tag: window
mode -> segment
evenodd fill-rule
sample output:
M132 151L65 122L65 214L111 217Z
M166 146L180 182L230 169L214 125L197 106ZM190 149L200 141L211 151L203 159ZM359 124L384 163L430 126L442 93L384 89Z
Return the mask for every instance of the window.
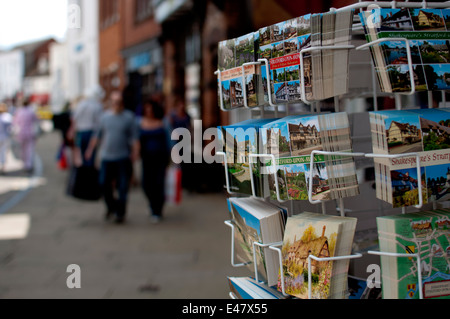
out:
M152 0L135 0L135 22L138 23L143 21L147 19L148 18L153 16L153 9Z
M201 39L199 29L196 25L190 34L186 37L185 46L185 51L186 57L185 55L186 63L188 64L198 62L201 58Z
M119 5L118 0L100 0L100 26L102 29L107 28L112 25L118 21L120 16L119 13Z

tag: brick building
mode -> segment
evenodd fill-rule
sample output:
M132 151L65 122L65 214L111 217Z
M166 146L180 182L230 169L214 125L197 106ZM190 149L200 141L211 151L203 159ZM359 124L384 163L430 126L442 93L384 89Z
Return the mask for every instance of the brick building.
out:
M159 43L161 28L154 20L154 9L149 0L100 0L99 4L100 8L99 24L100 30L100 82L106 92L107 97L112 90L118 89L124 91L124 95L126 107L138 111L144 97L156 95L162 93L163 79L163 65L162 50Z
M298 16L311 13L328 11L332 6L340 7L355 2L351 0L332 1L298 2L287 0L267 0L263 1L253 0L244 1L240 0L231 0L227 1L215 0L194 1L190 0L164 1L154 1L156 20L161 24L162 32L161 41L164 52L164 92L169 109L174 95L179 95L187 100L187 104L191 109L191 113L202 119L204 127L212 127L229 122L228 114L221 112L217 104L217 77L213 74L217 68L217 46L220 41L240 36L266 26Z
M123 28L121 23L123 18L124 6L124 1L120 0L99 0L99 70L100 84L103 88L105 92L105 97L108 97L112 90L123 90L125 83L124 63L120 51L123 46Z
M100 82L107 94L116 89L125 90L129 99L129 107L134 109L138 107L143 96L162 94L169 112L176 96L185 100L191 115L202 119L205 127L210 127L229 122L228 114L222 114L217 105L217 79L214 73L217 67L217 43L225 39L233 38L275 23L308 13L328 11L331 6L341 6L354 2L350 0L339 1L295 2L287 0L268 0L264 1L252 0L206 0L202 1L184 0L169 1L163 0L152 1L146 0L99 0Z
M153 97L161 94L163 83L163 58L162 49L159 42L159 37L161 33L160 25L154 21L154 9L151 1L145 0L136 0L132 1L126 0L124 2L123 19L122 24L124 29L123 32L124 39L121 54L124 63L125 81L126 81L124 94L126 107L134 110L139 113L143 98L151 96Z

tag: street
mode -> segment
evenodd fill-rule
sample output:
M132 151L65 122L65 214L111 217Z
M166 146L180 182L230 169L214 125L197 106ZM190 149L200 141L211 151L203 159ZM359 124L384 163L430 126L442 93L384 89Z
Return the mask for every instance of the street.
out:
M133 188L130 194L127 219L124 225L104 221L104 202L84 202L73 199L65 195L66 181L69 172L58 170L55 158L60 141L58 133L47 133L38 141L38 151L41 167L35 170L43 176L21 177L23 186L0 193L0 299L23 298L76 298L186 299L221 299L228 298L227 276L250 275L246 270L233 268L230 264L230 251L231 231L224 223L228 216L225 194L184 194L182 205L178 207L166 207L165 218L161 224L154 225L150 223L147 202L140 187ZM67 271L68 266L74 264L80 267L81 289L69 289L66 282L71 273ZM0 177L0 183L2 190L17 177L8 175ZM18 231L2 224L9 221Z

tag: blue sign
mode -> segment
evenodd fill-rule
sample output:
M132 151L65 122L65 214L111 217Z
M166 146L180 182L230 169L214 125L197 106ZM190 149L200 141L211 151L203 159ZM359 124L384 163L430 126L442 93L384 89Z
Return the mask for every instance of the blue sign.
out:
M145 52L133 56L128 59L127 63L127 67L128 71L133 71L151 64L151 56L150 52Z
M81 43L75 46L75 52L79 53L80 52L84 49L84 45Z

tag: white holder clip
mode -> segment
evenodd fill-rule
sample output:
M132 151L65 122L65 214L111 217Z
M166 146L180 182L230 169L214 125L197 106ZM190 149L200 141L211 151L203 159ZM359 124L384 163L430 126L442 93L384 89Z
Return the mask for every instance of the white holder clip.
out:
M247 109L253 109L257 107L258 106L253 107L250 107L248 106L247 93L245 68L246 66L257 65L261 65L261 62L257 61L259 62L251 62L245 63L241 66L242 70L242 77L243 95L244 107Z
M349 259L354 259L361 258L363 254L358 254L353 255L349 256L343 256L323 258L319 258L313 255L308 255L308 296L311 300L312 292L312 282L311 259L318 261L344 260ZM279 256L280 270L280 281L281 291L284 296L290 296L286 292L285 284L283 267L282 258L282 251L280 247L282 247L283 243L276 243L269 246L269 248L277 252Z
M278 179L277 172L278 171L277 166L276 159L275 155L271 154L250 154L249 157L249 163L250 177L253 197L257 197L254 183L253 170L253 164L252 159L255 158L270 158L272 161L273 166L274 170L273 174L275 183L276 192L277 200L281 203L287 202L287 200L285 200L281 199L281 197L279 187L277 180Z
M350 157L364 157L366 153L358 153L340 152L336 152L316 151L312 151L310 157L310 170L311 172L309 177L308 194L308 198L310 203L315 205L316 204L323 203L323 201L319 200L314 200L312 199L313 195L313 175L312 173L315 161L314 162L315 156L316 154L323 155L337 156ZM343 210L340 214L344 214Z
M219 104L220 108L223 112L227 112L231 111L229 109L225 109L223 103L223 93L222 84L221 71L219 70L215 71L214 74L218 76L218 81L219 97L220 102Z
M333 46L319 46L306 48L300 51L300 68L301 88L302 96L301 98L304 103L308 105L312 105L312 101L309 101L306 97L306 91L304 77L304 54L310 52L314 51L329 50L349 50L355 48L355 46L351 45L337 45Z
M387 158L389 159L407 157L416 157L417 178L418 186L418 193L419 201L418 205L413 206L416 208L420 210L423 206L423 202L422 185L421 162L420 157L418 153L405 153L403 154L394 154L390 155L386 154L366 154L365 156L369 158Z
M376 40L375 40L368 43L360 46L355 49L358 50L364 50L369 48L370 47L380 43L385 42L398 41L405 42L406 46L407 55L408 61L408 68L410 76L411 87L411 91L406 93L404 92L400 92L397 94L406 95L412 95L416 92L416 88L413 75L414 73L413 69L413 65L411 51L409 40L405 38L381 38Z
M235 194L235 193L231 191L230 183L229 179L228 168L228 164L226 154L225 152L216 152L216 155L222 156L224 160L225 177L226 185L227 192L231 195Z
M346 256L328 257L324 258L320 258L310 254L308 257L308 298L311 299L312 297L312 264L311 259L313 259L320 262L323 261L337 261L341 260L354 259L361 258L363 254L358 254Z
M266 76L268 95L268 99L269 105L273 107L277 108L279 107L275 104L273 102L271 89L270 74L270 67L269 62L268 60L264 58L265 59L258 59L258 62L264 63L266 68Z
M390 257L403 258L416 258L417 260L417 269L418 281L419 299L423 299L422 275L421 264L421 258L419 254L412 254L392 253L388 252L372 251L368 251L368 254L382 256Z
M280 279L282 294L286 297L290 297L288 296L290 295L286 294L285 285L284 274L283 270L282 257L282 251L280 247L282 247L283 243L277 243L270 246L269 245L269 249L271 249L277 252L279 257L280 271Z
M231 240L231 265L236 268L243 267L249 264L250 264L250 262L244 263L237 263L234 261L234 257L235 253L234 249L235 241L234 243L235 225L230 221L225 221L224 223L232 229Z

